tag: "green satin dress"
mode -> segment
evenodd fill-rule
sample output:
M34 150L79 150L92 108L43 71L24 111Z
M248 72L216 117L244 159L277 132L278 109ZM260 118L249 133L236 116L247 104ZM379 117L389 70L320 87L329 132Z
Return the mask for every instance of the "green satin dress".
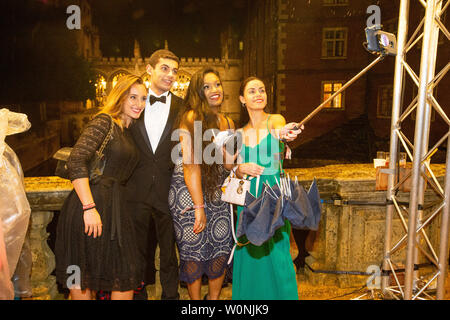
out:
M249 243L244 246L237 246L234 255L233 271L232 300L298 300L298 295L296 275L290 252L290 236L291 226L288 220L285 220L285 225L276 231L274 236L260 246ZM261 193L264 181L272 187L280 177L280 162L284 144L269 133L257 146L250 147L243 144L241 151L243 163L252 162L265 167L263 174L261 174L257 192L257 178L252 178L250 190L255 197ZM238 206L236 227L239 222L243 207ZM245 235L238 239L239 243L244 244L248 242Z

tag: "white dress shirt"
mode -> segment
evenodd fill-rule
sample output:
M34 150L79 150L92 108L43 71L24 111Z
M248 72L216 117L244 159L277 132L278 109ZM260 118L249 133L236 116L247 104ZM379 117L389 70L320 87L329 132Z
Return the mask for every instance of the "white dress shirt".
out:
M155 153L159 143L159 141L166 125L169 114L171 102L171 96L168 91L160 95L156 95L149 87L149 93L147 97L146 106L144 112L144 121L146 130L152 147L153 153ZM149 101L150 95L153 95L157 97L166 96L166 104L158 101L151 105Z

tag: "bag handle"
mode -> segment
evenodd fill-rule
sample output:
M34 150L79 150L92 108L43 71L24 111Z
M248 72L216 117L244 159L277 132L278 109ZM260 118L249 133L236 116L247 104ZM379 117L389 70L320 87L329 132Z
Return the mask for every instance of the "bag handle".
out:
M237 165L231 170L230 175L231 178L235 178L241 180L247 180L249 181L253 179L255 177L249 177L249 176L245 174L243 178L238 178L238 177L235 171L236 171ZM256 189L256 194L259 188L260 178L260 176L257 176ZM251 190L247 191L250 192L250 191ZM232 175L234 176L231 176Z
M112 137L113 127L113 120L111 116L111 115L104 113L109 117L111 124L110 122L110 127L108 132L104 139L102 144L97 152L100 157L103 157L103 152L107 144L111 138Z

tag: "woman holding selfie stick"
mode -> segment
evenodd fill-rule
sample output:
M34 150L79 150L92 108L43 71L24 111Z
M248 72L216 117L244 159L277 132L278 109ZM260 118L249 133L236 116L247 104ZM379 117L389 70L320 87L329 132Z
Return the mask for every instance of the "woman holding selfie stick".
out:
M279 114L269 114L264 111L267 104L267 95L263 81L255 77L249 77L241 85L239 98L243 106L247 109L249 116L249 121L241 130L243 138L243 143L239 155L238 164L235 168L236 175L240 178L251 177L259 177L251 180L250 192L256 197L260 195L264 182L270 186L276 185L280 178L284 148L284 144L281 140L288 142L293 141L302 130L297 128L295 123L286 124L284 117ZM260 246L254 245L247 240L245 235L240 237L234 254L232 296L232 300L285 300L298 299L296 275L290 252L290 243L289 239L291 228L289 223L286 219L285 225L277 230L274 236ZM238 224L243 208L238 205L236 226Z

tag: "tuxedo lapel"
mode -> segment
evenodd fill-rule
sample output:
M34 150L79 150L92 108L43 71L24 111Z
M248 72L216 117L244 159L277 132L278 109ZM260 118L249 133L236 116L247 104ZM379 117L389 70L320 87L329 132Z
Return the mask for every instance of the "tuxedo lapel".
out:
M151 144L146 131L144 119L144 113L142 112L141 116L136 122L134 125L134 134L136 138L136 143L140 145L141 145L143 150L146 150L149 155L153 156L153 152Z
M167 120L166 125L159 141L158 148L157 146L156 152L158 152L159 146L164 140L166 138L168 134L171 134L172 130L173 122L174 122L179 110L179 98L171 93L168 93L172 95L170 108L169 115Z

